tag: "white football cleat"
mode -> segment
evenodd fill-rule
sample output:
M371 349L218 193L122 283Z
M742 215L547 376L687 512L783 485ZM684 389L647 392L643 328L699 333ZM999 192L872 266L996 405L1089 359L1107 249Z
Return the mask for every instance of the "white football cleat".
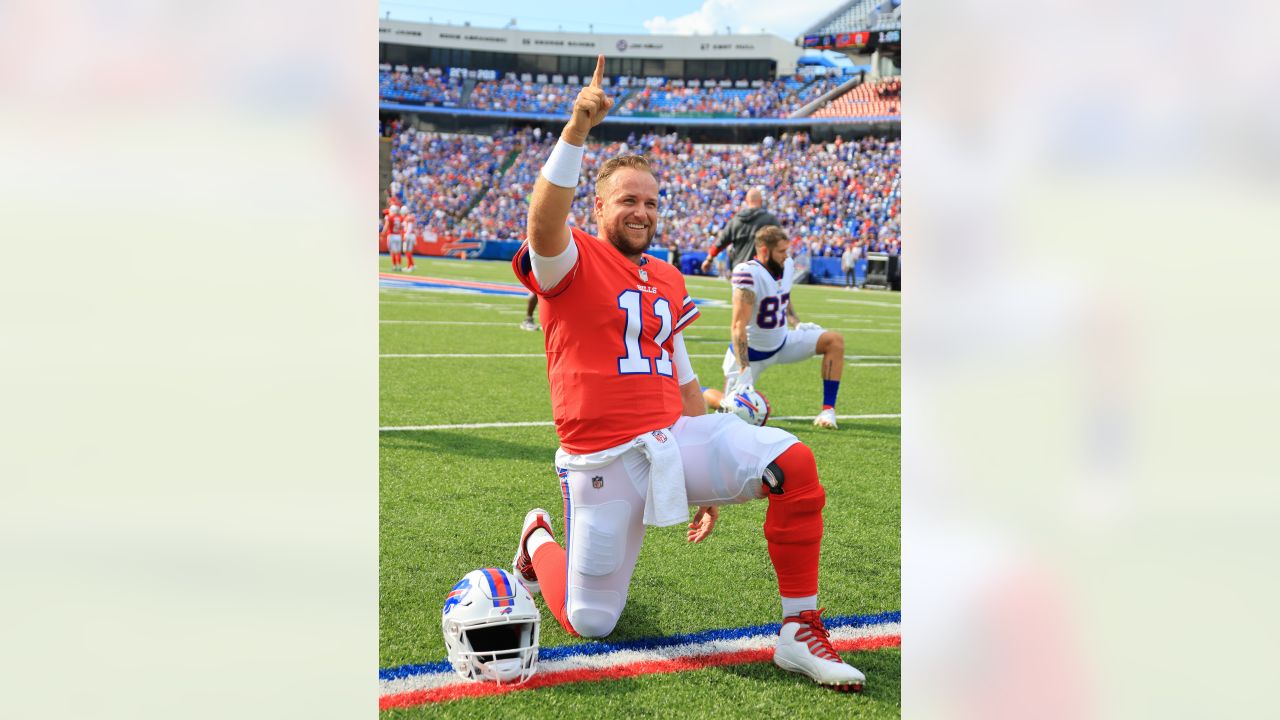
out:
M551 518L548 512L540 508L536 508L526 513L519 542L513 560L513 571L522 581L531 594L537 595L540 591L540 585L535 574L531 557L526 548L526 544L530 535L537 529L541 528L554 537L551 524Z
M813 423L815 426L836 429L838 428L837 420L834 408L826 408L816 417Z
M524 330L531 331L535 331L539 328L531 318L527 318L522 320L519 327Z
M865 681L865 675L841 659L830 642L828 633L820 617L822 609L801 612L798 616L786 617L783 623L774 655L774 664L785 670L807 675L817 683L842 692L862 692Z

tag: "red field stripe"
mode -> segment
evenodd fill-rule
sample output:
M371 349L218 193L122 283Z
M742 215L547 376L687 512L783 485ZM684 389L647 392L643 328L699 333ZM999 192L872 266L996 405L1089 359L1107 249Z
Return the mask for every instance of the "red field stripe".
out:
M641 675L664 674L728 665L768 662L772 659L773 647L728 653L632 663L609 668L569 670L545 674L538 674L522 685L501 685L485 682L472 682L427 690L421 690L380 697L380 709L402 708L461 699L505 694L513 692L580 682L619 679ZM900 646L900 635L894 635L834 641L833 646L840 652L875 650Z

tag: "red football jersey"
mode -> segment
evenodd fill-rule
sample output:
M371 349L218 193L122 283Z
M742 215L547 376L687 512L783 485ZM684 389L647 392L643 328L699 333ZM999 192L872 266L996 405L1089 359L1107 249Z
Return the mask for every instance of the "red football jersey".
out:
M645 263L638 267L609 243L576 228L571 230L579 255L576 265L549 293L540 289L533 275L527 242L522 245L512 262L518 280L541 297L539 312L544 331L553 414L562 447L569 453L588 454L622 444L645 432L669 426L681 416L683 406L672 360L674 334L688 326L700 313L687 292L683 275L672 265L645 254Z
M389 215L390 221L389 234L394 235L401 235L404 224L404 216L399 214Z

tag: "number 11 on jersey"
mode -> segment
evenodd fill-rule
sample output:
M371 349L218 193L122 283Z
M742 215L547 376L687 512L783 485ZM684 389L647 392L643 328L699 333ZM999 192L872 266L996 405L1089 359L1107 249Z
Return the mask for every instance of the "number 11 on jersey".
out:
M657 358L646 357L642 352L640 345L640 336L643 328L642 295L638 290L624 290L617 298L617 306L625 312L626 320L623 340L625 355L618 357L618 372L623 375L640 374L653 374L655 362L657 374L672 378L673 370L669 352L661 346L669 339L672 332L672 314L669 300L660 297L653 300L652 307L653 315L661 321L657 334L653 338L653 342L659 346L661 352Z

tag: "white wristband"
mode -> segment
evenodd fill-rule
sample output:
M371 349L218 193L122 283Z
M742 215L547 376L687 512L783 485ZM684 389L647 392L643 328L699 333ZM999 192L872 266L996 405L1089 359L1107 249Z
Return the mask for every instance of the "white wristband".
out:
M553 149L546 163L541 170L542 176L551 183L559 187L570 188L576 187L578 183L585 146L575 146L568 143L563 139L559 139Z

